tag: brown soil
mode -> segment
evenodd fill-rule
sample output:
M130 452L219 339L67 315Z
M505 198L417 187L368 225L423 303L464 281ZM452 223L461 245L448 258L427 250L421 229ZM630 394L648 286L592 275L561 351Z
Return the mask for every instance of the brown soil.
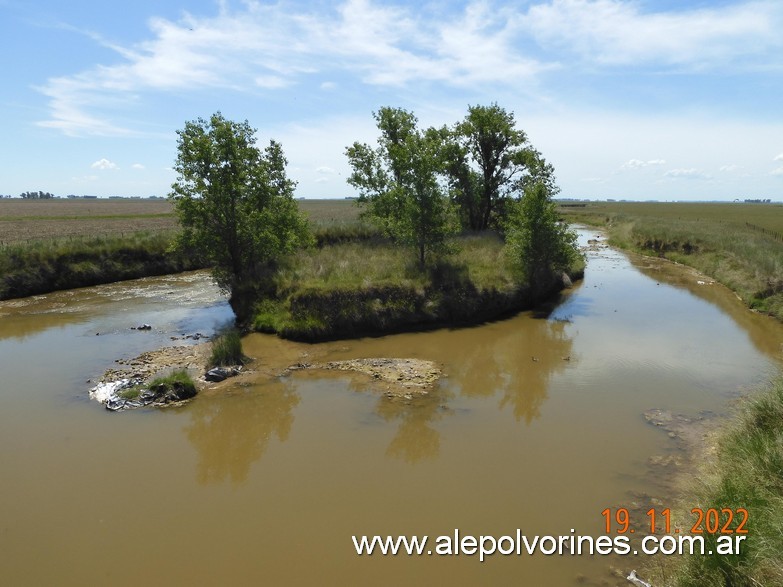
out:
M124 379L140 379L147 381L166 372L184 369L196 374L196 382L200 387L206 384L203 378L205 372L210 350L209 342L195 345L166 347L146 352L132 359L119 359L115 361L118 367L107 370L98 382L109 382Z
M433 362L419 359L381 358L367 358L321 363L298 363L287 368L285 374L298 370L307 369L316 369L336 371L349 371L366 375L390 397L400 397L408 399L415 395L426 395L439 379L442 373L441 369Z

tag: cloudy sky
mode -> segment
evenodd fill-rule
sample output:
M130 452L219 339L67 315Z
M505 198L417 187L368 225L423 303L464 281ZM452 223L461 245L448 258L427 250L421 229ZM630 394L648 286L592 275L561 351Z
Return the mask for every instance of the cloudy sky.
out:
M0 193L17 195L27 190L100 195L166 195L175 176L176 132L188 121L220 111L228 118L250 121L263 145L272 137L282 143L299 196L311 198L351 196L344 148L355 140L374 141L373 111L389 104L414 111L423 126L451 124L464 117L468 104L497 104L514 112L519 126L555 168L563 197L687 200L759 197L783 200L783 7L781 0L627 0L411 1L347 0L343 2L282 0L276 2L193 0L114 2L79 0L0 0L2 139L0 146Z

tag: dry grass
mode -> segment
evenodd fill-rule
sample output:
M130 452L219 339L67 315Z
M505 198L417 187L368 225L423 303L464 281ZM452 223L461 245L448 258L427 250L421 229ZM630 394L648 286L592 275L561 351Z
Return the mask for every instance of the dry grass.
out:
M710 203L675 203L653 202L592 202L581 208L562 208L561 210L569 219L582 217L586 220L602 218L625 217L655 218L668 221L690 221L731 226L742 226L749 223L783 234L783 204Z
M84 200L78 199L29 200L17 199L0 199L0 245L4 245L44 240L99 236L109 237L126 236L140 231L153 232L164 232L177 230L178 224L171 203L166 200L97 199ZM315 228L344 227L358 223L359 210L354 200L298 200L300 207L307 215Z
M306 213L312 224L317 227L351 224L359 221L359 208L354 200L312 200L297 200L301 210Z
M0 199L0 219L19 218L31 218L35 219L43 217L55 218L59 217L78 218L114 216L126 216L173 215L173 206L166 200L100 199L65 199L35 200L15 199Z
M154 232L173 231L178 226L171 204L164 200L39 200L1 199L0 204L0 244L11 244L45 240L100 236L123 236L141 231Z

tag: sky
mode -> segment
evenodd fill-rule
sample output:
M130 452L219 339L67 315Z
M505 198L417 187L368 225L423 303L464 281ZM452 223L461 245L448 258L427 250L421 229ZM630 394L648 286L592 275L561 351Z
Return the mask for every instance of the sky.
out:
M271 139L281 142L300 198L338 198L355 195L345 179L350 173L344 149L355 141L373 143L378 136L371 113L386 105L414 111L422 127L452 125L466 116L468 106L496 104L514 113L517 125L555 169L562 197L599 199L716 200L783 197L783 3L779 0L631 0L407 1L351 0L343 1L136 0L124 3L84 0L0 0L0 102L4 140L0 141L0 194L16 195L27 190L103 196L166 196L176 178L177 129L220 110L226 118L250 122L262 147Z

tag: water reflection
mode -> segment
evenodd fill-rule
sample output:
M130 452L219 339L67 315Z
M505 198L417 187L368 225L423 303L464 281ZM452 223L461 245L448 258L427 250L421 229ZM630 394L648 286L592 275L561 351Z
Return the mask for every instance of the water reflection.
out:
M529 424L540 416L541 408L547 397L549 379L556 373L577 362L577 357L572 356L572 342L567 321L525 317L524 326L520 323L518 328L492 328L496 336L490 341L480 341L471 347L470 352L465 352L463 360L452 366L451 378L459 385L463 393L468 396L487 397L500 394L499 408L510 409L515 419Z
M691 269L685 269L666 260L629 254L629 258L634 267L647 277L674 286L710 303L720 309L722 313L731 317L747 334L754 345L760 352L773 357L781 358L780 330L779 323L765 316L749 311L746 305L737 296L721 285Z
M412 464L424 460L434 460L440 453L441 434L431 425L453 412L446 405L451 395L439 387L426 396L415 397L410 400L384 397L380 398L375 411L386 422L400 421L397 431L386 451L386 455Z
M61 328L67 325L88 321L91 317L88 311L74 310L67 306L65 302L51 302L43 295L30 298L4 301L0 302L0 319L3 323L0 332L0 339L13 338L23 341L29 337L53 328Z
M183 429L197 453L196 480L202 485L229 481L236 486L246 482L251 465L263 456L272 437L276 437L281 443L288 439L294 419L293 409L300 403L300 397L289 380L276 380L264 384L230 389L222 392L219 396L201 397L190 406L191 423Z

